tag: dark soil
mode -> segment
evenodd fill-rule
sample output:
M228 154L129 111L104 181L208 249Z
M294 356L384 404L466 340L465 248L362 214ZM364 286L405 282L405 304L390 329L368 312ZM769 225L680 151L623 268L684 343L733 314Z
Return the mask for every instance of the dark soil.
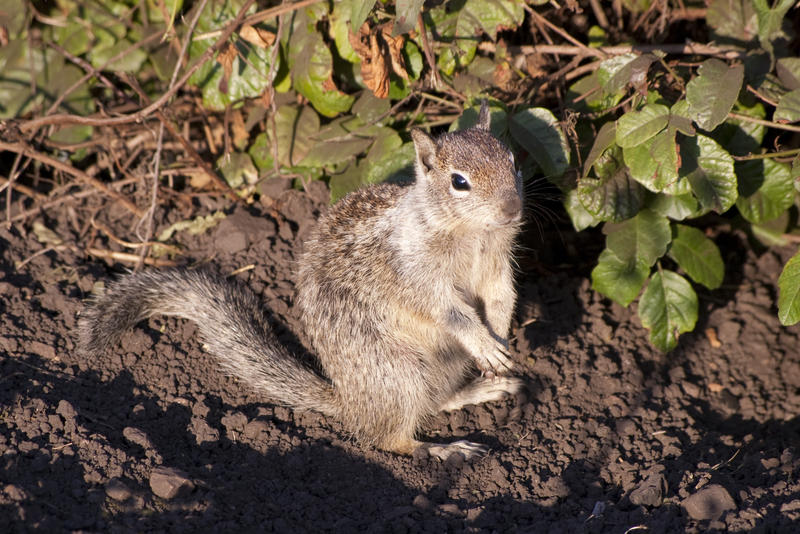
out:
M127 334L105 357L90 362L75 355L75 318L94 285L123 273L126 267L83 255L94 233L76 223L75 211L98 210L98 219L118 235L128 235L133 219L120 209L90 198L38 218L64 241L42 245L29 223L0 229L0 520L4 531L205 531L573 532L792 531L800 518L800 420L800 327L781 328L776 316L776 281L790 249L754 254L736 234L725 239L729 272L723 290L701 294L701 324L668 356L653 350L634 312L603 299L589 288L587 262L601 237L530 229L521 263L518 313L513 326L513 354L530 390L505 401L436 417L426 430L426 438L467 439L489 445L492 451L481 460L466 462L459 456L444 463L426 456L404 457L360 447L348 440L339 425L314 413L298 413L274 405L223 373L195 339L193 323L155 317ZM195 237L182 232L177 237L193 261L214 263L224 273L252 265L237 275L272 308L281 338L296 346L304 340L293 307L293 263L324 202L325 192L316 187L308 194L290 190L275 194L276 203L237 207L218 227ZM156 214L159 230L185 216L177 209ZM94 246L124 250L99 232ZM204 215L224 206L204 198Z

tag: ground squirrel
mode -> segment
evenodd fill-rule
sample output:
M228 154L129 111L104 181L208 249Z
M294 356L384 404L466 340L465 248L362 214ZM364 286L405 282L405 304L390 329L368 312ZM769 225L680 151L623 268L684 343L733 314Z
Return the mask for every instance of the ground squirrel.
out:
M325 376L301 364L275 337L254 294L239 285L202 270L179 269L141 272L123 277L85 309L79 320L79 351L96 356L141 319L160 313L194 320L209 351L218 357L225 370L274 401L296 408L317 411L340 420L361 443L406 455L423 446L431 455L444 459L456 451L468 457L484 454L484 446L464 441L447 444L422 443L414 436L425 419L440 410L455 410L467 404L497 400L522 388L520 379L503 376L512 366L506 342L515 301L512 264L514 241L521 223L523 187L510 150L489 132L489 111L484 101L476 127L433 138L417 128L411 132L416 151L416 180L410 185L379 184L350 193L321 218L300 259L296 301L305 330ZM484 374L468 383L477 368Z

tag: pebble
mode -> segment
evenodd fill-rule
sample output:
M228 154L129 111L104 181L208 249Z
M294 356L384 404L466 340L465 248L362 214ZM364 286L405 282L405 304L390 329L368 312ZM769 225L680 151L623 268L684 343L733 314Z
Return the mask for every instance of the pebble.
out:
M187 474L180 470L174 468L159 466L154 469L151 474L149 480L150 487L155 495L167 500L172 499L182 493L189 493L194 489L195 485L189 478Z
M135 444L139 445L144 448L148 449L152 448L152 444L147 435L143 430L133 427L125 427L123 430L123 437L128 441Z
M121 502L125 501L131 497L132 493L130 489L123 481L118 478L113 478L105 485L105 493L113 500Z
M632 504L639 506L647 506L656 507L661 505L663 498L664 491L667 485L664 476L659 473L651 475L645 480L635 489L631 493L629 498Z
M726 511L734 510L736 507L732 497L724 487L718 484L710 484L685 499L681 504L691 518L697 520L710 520L715 521L721 517Z

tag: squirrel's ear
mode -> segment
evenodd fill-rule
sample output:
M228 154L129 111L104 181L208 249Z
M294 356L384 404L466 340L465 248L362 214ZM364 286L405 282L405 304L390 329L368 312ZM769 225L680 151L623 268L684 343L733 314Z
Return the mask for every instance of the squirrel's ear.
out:
M491 118L490 119L489 107L486 99L483 99L481 103L478 122L476 127L483 130L489 130Z
M427 174L433 166L434 159L436 152L436 143L429 135L420 129L413 128L410 133L415 146L417 161L421 171Z

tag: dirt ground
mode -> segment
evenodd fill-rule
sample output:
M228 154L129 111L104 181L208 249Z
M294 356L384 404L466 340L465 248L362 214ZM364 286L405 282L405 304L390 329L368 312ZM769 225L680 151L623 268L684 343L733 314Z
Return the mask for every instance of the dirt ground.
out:
M590 291L588 275L600 241L599 233L573 234L557 227L529 224L520 261L518 312L513 324L513 354L530 388L512 399L436 417L425 431L426 438L469 439L492 447L486 458L468 462L457 456L444 463L423 455L405 457L356 447L333 420L272 405L223 373L194 338L194 324L157 317L138 326L103 358L89 362L74 354L76 316L95 285L123 273L127 266L86 256L86 246L124 250L99 231L82 227L76 214L94 210L106 228L125 236L133 220L124 210L89 197L36 218L64 241L42 244L29 223L0 228L0 523L11 532L301 531L452 532L697 532L717 529L732 532L796 532L800 511L800 419L800 327L781 328L775 314L776 280L791 249L754 253L736 233L722 240L729 272L723 290L701 293L701 318L696 333L684 336L677 350L665 356L651 348L635 315ZM177 234L191 261L212 263L225 273L250 266L237 275L272 308L281 337L295 347L304 340L292 304L294 260L327 195L318 183L307 193L276 187L271 200L230 210L222 223L202 235ZM161 230L184 216L180 209L157 212L156 225ZM202 197L204 215L229 204Z

